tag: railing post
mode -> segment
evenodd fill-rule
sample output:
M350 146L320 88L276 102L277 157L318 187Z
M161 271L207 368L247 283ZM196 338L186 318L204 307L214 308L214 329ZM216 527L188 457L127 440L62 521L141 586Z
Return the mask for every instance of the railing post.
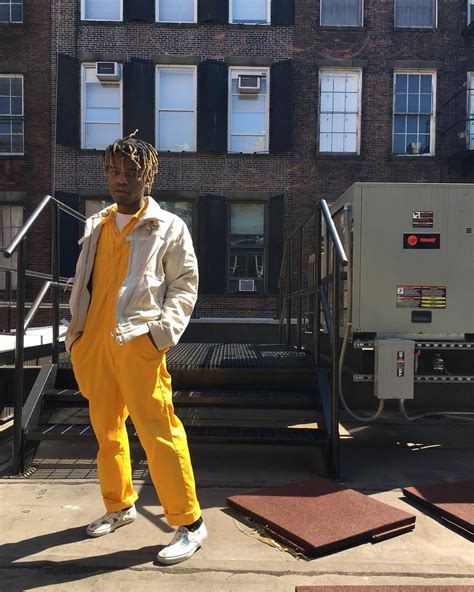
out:
M17 253L17 278L16 301L16 335L15 358L14 391L14 424L13 447L13 459L12 468L13 474L18 474L24 472L23 440L22 417L24 393L24 376L23 372L24 360L24 328L25 306L25 257L24 240L22 240L18 246Z
M338 407L339 401L339 386L338 375L339 371L340 339L339 331L340 317L340 269L337 251L333 247L332 260L332 316L331 363L331 428L329 452L329 473L332 478L338 477L339 473L339 411Z
M316 207L315 218L315 226L316 224L314 239L315 237L314 253L315 251L315 282L314 305L313 332L313 353L315 365L320 367L321 359L321 349L320 345L321 333L321 303L319 290L321 281L321 235L322 213L319 203Z
M287 283L287 307L286 305L287 313L287 329L286 336L287 346L291 346L291 315L292 311L291 300L290 293L291 295L291 238L288 242L287 259L287 268L288 272Z
M53 284L55 285L52 290L52 361L56 364L59 360L59 324L60 308L59 303L60 293L58 288L59 280L59 276L60 254L59 250L60 238L60 209L58 204L54 203L53 212L53 216L52 269Z
M297 263L298 267L297 271L298 277L298 291L302 291L303 277L303 226L300 226L298 233L298 256ZM301 293L298 297L297 306L297 344L298 350L301 350L302 344L302 333L301 329L302 323L302 296Z
M12 292L12 271L6 272L6 294L8 302L7 315L7 332L11 334L11 314L12 302L11 298Z

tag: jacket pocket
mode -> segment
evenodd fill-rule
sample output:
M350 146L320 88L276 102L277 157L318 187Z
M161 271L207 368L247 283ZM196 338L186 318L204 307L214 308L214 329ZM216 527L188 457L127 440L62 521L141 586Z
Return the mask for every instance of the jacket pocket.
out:
M138 282L137 284L135 296L133 299L133 306L136 312L161 311L163 304L164 296L166 289L165 274L158 274L147 272L145 272Z

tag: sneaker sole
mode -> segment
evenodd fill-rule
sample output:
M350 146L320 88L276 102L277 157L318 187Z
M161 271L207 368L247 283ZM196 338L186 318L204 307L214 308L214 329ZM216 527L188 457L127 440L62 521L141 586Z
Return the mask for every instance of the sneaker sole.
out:
M135 518L130 518L132 519L127 519L120 522L110 527L110 528L111 529L106 532L98 533L93 531L89 531L88 527L87 529L86 527L86 533L89 537L93 538L97 538L103 536L104 536L113 532L118 528L119 528L135 521L137 519Z

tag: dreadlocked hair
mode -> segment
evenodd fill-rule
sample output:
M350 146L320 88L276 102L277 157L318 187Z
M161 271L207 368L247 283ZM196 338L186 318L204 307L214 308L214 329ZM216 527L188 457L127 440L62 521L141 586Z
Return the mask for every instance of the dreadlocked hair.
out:
M137 169L141 171L146 183L146 189L150 192L154 177L158 170L158 153L154 146L135 137L138 131L137 128L134 132L123 138L116 141L108 146L103 156L103 165L105 173L111 165L113 157L118 154L122 154L130 158L137 165Z

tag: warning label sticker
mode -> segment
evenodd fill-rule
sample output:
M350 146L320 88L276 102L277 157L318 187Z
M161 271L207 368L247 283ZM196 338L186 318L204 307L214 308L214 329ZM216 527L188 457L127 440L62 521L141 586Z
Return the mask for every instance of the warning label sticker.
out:
M433 228L434 218L434 211L414 211L412 218L412 228Z
M446 286L433 286L397 285L397 308L417 308L440 309L445 309L447 300L446 293L447 291Z

